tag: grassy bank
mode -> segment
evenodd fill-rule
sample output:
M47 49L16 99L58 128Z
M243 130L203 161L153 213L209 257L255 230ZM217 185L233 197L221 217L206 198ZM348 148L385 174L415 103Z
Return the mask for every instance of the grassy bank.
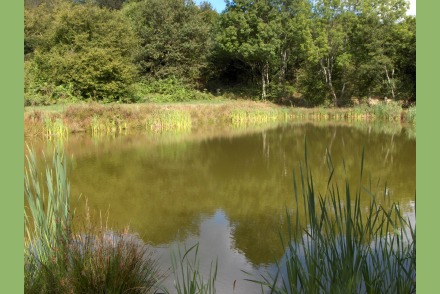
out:
M25 128L25 136L66 137L69 133L82 132L89 132L95 135L121 133L131 130L141 130L157 132L174 130L179 131L186 131L194 127L210 125L221 125L240 126L264 124L272 122L282 122L308 120L317 121L361 121L370 120L393 121L397 122L404 121L415 124L415 107L404 111L400 105L394 103L371 105L373 106L362 105L351 108L300 108L279 106L271 103L247 101L217 101L194 103L151 104L86 104L58 105L46 107L27 107L24 114Z

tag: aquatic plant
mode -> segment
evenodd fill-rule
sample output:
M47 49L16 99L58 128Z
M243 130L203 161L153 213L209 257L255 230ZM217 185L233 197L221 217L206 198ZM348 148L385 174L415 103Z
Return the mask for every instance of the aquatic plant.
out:
M392 120L400 120L402 109L400 105L396 102L393 101L386 103L381 103L374 105L371 106L372 112L374 116L378 119L391 121Z
M152 131L159 131L182 130L190 130L192 125L191 115L188 111L176 110L171 109L169 110L163 110L155 112L146 120L146 129Z
M377 197L372 192L370 181L370 189L359 188L354 194L347 181L341 191L332 178L334 170L331 157L327 155L327 165L330 173L326 193L322 195L316 192L311 169L308 165L306 147L305 164L300 166L300 190L295 175L293 183L296 207L293 211L286 210L287 224L287 232L280 232L281 242L285 252L283 259L277 263L277 273L262 275L258 280L248 279L270 289L271 293L415 293L416 287L416 232L415 225L405 218L397 203L393 203L387 210L380 204ZM372 197L368 207L361 207L360 197L362 189ZM298 211L302 206L308 223L301 223ZM362 156L360 179L361 184L363 171L362 169L364 156Z
M174 278L174 289L177 294L212 294L216 293L216 289L215 284L217 276L218 262L211 263L210 270L207 277L204 277L200 271L198 253L199 244L198 243L187 249L182 251L179 245L177 253L173 251L171 255L172 267ZM168 293L171 293L166 289L164 290Z
M27 164L25 172L25 197L27 205L25 209L24 284L25 293L126 293L153 293L161 276L158 270L156 262L152 257L150 247L143 243L140 239L126 231L122 233L112 232L106 228L94 226L90 221L84 226L85 230L79 234L74 234L72 222L74 214L70 207L70 186L68 178L67 163L63 153L55 149L51 165L47 165L45 177L39 175L39 171L33 151L29 150L27 157Z
M45 135L49 138L55 138L53 137L60 138L65 138L67 137L69 132L67 127L64 124L62 119L58 118L51 118L47 116L45 116L44 121L44 131Z
M409 107L406 113L406 114L405 118L407 122L414 124L416 124L416 106L412 106L410 107Z

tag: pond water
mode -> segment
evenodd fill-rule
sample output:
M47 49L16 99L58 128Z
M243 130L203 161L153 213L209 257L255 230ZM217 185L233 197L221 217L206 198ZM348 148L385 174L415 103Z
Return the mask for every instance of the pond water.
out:
M217 293L231 293L235 282L235 293L255 293L262 292L256 284L244 281L248 277L243 271L256 275L275 269L274 262L281 259L284 253L279 241L279 230L285 219L285 208L294 206L293 181L293 169L298 177L300 162L304 162L305 138L307 142L308 163L312 171L317 190L324 193L329 174L326 162L327 149L336 169L334 176L342 187L346 178L354 187L359 187L362 151L365 147L363 186L373 185L372 191L380 199L397 201L408 215L414 219L416 179L416 144L414 131L399 125L361 124L320 124L305 123L253 128L214 128L196 129L187 133L169 133L159 134L141 133L116 136L92 137L86 134L71 136L63 144L66 154L72 157L71 183L73 204L78 207L76 218L84 218L84 198L77 200L80 194L87 198L90 209L104 214L108 211L109 226L119 229L129 225L131 231L137 232L144 241L152 244L164 270L170 268L170 250L176 250L178 243L182 247L199 243L199 254L202 271L209 271L210 262L218 258ZM51 142L27 141L35 149L49 153L53 146ZM363 192L361 200L366 206L371 196ZM164 284L172 286L172 279L168 279Z

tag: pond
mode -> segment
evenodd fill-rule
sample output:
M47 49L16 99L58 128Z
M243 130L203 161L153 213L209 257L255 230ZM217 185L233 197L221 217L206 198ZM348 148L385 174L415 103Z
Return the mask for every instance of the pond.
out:
M258 293L260 288L255 284L245 281L249 277L243 271L256 275L263 272L275 270L274 263L282 258L284 253L279 240L279 232L285 219L286 207L294 207L293 172L299 177L300 161L304 165L305 139L307 144L308 164L312 171L317 190L324 194L329 174L326 161L326 153L331 154L338 183L343 187L345 179L355 187L359 187L362 151L365 150L362 186L371 188L374 195L385 202L389 200L398 202L408 216L415 218L416 160L416 144L414 130L394 124L304 123L295 123L255 128L199 128L186 133L138 133L115 136L92 137L86 134L72 135L62 143L67 155L72 156L71 182L73 205L78 206L77 219L84 218L84 198L78 199L79 194L86 198L91 210L108 216L109 226L119 229L129 225L131 230L154 247L162 268L166 271L170 266L170 251L180 246L189 246L198 243L202 271L209 271L210 262L218 258L217 293L232 293L233 285L236 293ZM44 150L47 155L54 146L51 142L27 141L36 150ZM372 196L365 191L360 197L366 206ZM172 279L168 279L165 284L172 285Z

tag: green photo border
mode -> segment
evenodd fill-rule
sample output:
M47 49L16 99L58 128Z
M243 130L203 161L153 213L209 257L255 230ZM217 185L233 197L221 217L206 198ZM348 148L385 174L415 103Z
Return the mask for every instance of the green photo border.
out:
M3 135L1 155L1 181L3 188L2 194L3 202L1 206L0 221L2 236L0 276L0 288L2 293L23 293L23 168L24 164L23 107L23 1L5 1L0 12L0 27L2 39L0 80L2 87L2 101L0 121L0 127ZM439 239L436 228L436 209L440 202L435 185L439 179L439 160L437 155L440 149L439 139L435 129L439 128L436 111L440 108L440 100L436 99L436 86L440 85L439 79L440 60L438 56L438 34L436 33L440 8L440 2L436 1L423 1L418 0L417 7L418 20L417 25L417 94L419 98L417 112L417 193L419 197L417 201L417 221L421 225L417 239L418 243L417 270L417 289L419 293L432 293L437 289L436 280L438 278L436 266L440 260L439 255L435 253ZM424 96L431 97L429 103L425 100Z
M439 81L438 69L440 68L440 60L437 56L439 51L439 34L435 32L438 31L440 2L436 1L419 1L417 5L417 84L417 95L418 99L417 108L417 139L416 164L417 172L416 176L417 190L417 221L419 225L419 230L417 238L417 287L418 293L434 293L438 288L437 281L438 277L437 270L440 259L436 252L440 240L436 224L440 222L437 218L436 210L440 203L440 195L436 195L437 189L436 185L439 181L439 158L438 154L440 149L439 138L439 123L437 110L440 109L440 100L435 98Z
M18 1L5 1L0 10L1 49L0 60L0 79L2 87L1 100L0 130L2 135L1 146L1 167L2 201L0 215L1 244L0 257L0 293L22 293L24 276L23 255L23 239L24 233L23 212L24 198L23 194L24 144L23 99L23 54L24 24L24 1Z

